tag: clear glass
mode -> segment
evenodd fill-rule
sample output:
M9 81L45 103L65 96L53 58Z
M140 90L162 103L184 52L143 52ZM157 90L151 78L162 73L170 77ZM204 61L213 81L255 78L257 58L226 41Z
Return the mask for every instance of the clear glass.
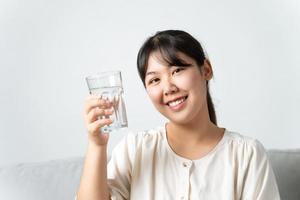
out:
M102 127L102 131L109 132L113 131L120 128L126 127L128 126L126 110L124 100L122 80L121 73L120 71L107 71L90 76L86 77L86 80L90 93L91 94L99 96L99 98L109 99L113 103L113 107L114 113L109 117L113 119L113 123L107 126Z

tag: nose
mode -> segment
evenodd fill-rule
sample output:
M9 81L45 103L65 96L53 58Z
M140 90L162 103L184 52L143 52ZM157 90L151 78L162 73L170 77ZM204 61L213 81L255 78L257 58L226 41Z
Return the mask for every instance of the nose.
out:
M166 81L164 89L164 95L167 95L165 96L170 95L175 93L179 90L178 88L175 84L169 81Z

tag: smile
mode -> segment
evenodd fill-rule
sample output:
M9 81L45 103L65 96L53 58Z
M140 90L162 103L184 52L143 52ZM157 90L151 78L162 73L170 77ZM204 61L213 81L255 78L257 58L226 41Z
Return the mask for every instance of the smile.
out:
M184 96L186 97L182 97L178 99L168 102L167 105L171 107L175 107L174 108L179 106L181 104L186 100L188 96Z

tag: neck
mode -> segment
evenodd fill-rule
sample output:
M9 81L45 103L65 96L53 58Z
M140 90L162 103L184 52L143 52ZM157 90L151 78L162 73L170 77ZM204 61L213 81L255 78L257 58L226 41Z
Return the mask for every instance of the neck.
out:
M208 110L207 106L203 113L202 112L196 116L192 118L189 122L181 123L176 123L175 121L171 121L166 125L167 135L168 139L179 144L180 143L185 144L183 143L187 143L190 145L196 145L209 143L209 141L215 140L221 136L225 129L220 128L216 125L210 121Z
M166 125L166 129L168 133L168 137L176 138L180 141L186 141L186 142L190 141L199 142L206 139L208 137L214 135L211 133L215 133L218 128L217 126L212 123L213 122L208 121L207 123L203 123L191 124L188 125L184 124L177 124L170 122Z
M189 159L193 160L198 159L204 156L214 148L222 138L224 134L225 129L219 128L211 122L209 123L200 123L196 126L188 126L178 125L171 122L166 125L167 135L166 133L168 143L173 151L178 155L183 157Z

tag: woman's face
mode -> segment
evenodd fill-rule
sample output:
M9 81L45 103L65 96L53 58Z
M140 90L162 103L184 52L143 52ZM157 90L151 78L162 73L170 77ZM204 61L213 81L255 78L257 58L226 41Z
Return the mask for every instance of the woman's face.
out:
M179 58L181 59L186 63L191 65L187 67L183 67L173 66L169 67L158 52L154 52L149 55L148 66L146 73L145 82L147 92L152 102L158 111L172 122L179 124L184 124L189 123L200 118L201 120L201 115L208 115L206 97L206 81L210 79L212 75L211 65L206 61L201 68L201 72L195 60L188 56L182 53L178 53Z

